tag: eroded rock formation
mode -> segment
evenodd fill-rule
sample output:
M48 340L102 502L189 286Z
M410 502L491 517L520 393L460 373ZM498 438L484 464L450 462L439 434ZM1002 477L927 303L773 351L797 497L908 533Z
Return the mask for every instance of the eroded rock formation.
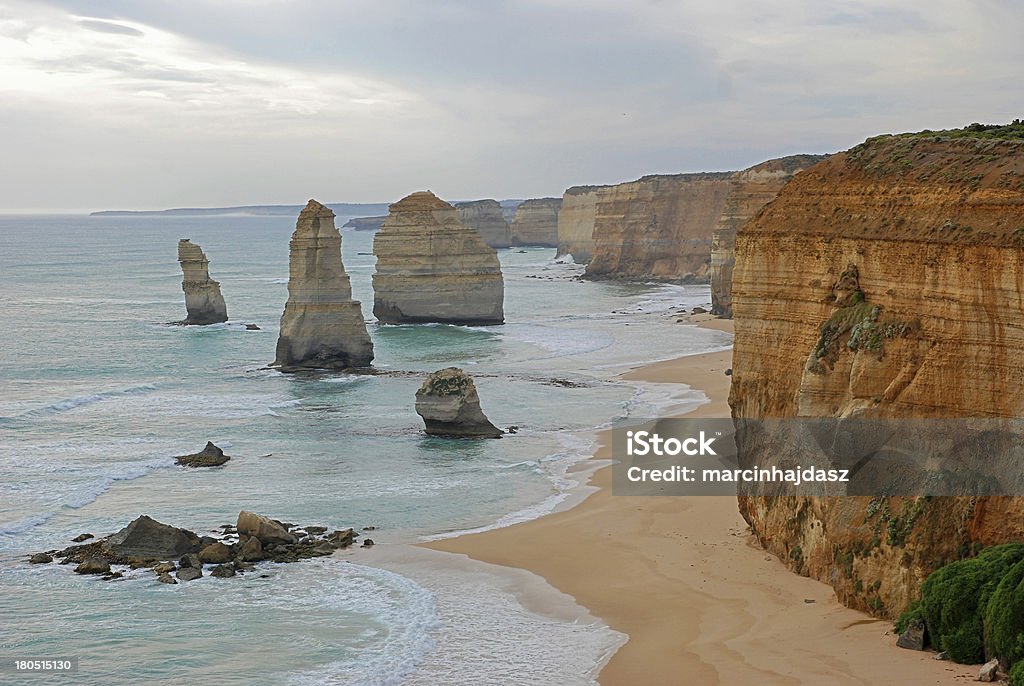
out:
M825 156L811 155L795 155L767 161L733 175L733 189L712 231L710 272L712 303L712 313L726 317L732 317L731 300L731 290L732 276L735 259L735 239L737 230L774 198L785 184L797 173L823 160Z
M719 233L719 277L726 275L727 250L732 238L728 235L766 204L796 172L821 160L820 156L798 155L769 161L743 171L647 176L635 181L597 189L594 200L580 198L582 210L589 201L595 203L591 258L585 273L591 278L643 279L685 282L710 280L712 276L712 250L715 231ZM580 226L574 230L577 242L584 231Z
M373 358L373 346L367 331L359 302L352 299L350 281L341 259L341 235L335 226L333 210L311 199L300 213L290 244L290 272L288 288L289 295L281 321L275 364L283 371L294 371L302 369L343 369L369 366Z
M186 325L205 325L224 322L228 319L226 304L217 281L210 278L208 268L209 262L200 246L185 238L178 241L178 258L183 274L182 288L184 292L187 315L182 323Z
M586 264L591 260L594 246L593 235L598 203L602 192L611 186L578 186L567 189L564 194L557 222L557 256L572 255L573 261L579 264Z
M1024 141L935 135L879 136L797 174L770 205L738 232L732 293L735 333L731 404L734 417L1018 417L1024 414L1024 197ZM982 545L1024 540L1024 499L1000 497L762 497L754 493L740 499L740 510L762 544L798 572L831 584L845 604L882 616L896 616L915 597L924 578L943 563L970 554ZM741 458L756 463L764 447L755 442L745 447Z
M500 265L495 250L487 245L478 233L460 222L456 209L427 190L412 194L390 206L390 213L374 240L374 253L377 257L376 271L373 277L375 315L382 323L415 323L434 322L470 325L498 324L503 322L503 281Z
M416 393L416 411L424 420L426 433L431 435L461 437L490 438L500 437L503 433L490 422L481 410L480 401L472 377L459 368L451 367L430 374Z
M193 454L176 457L175 460L178 465L195 468L221 466L231 459L221 448L208 441L204 449L197 453Z
M558 215L562 202L561 198L528 199L518 205L511 227L512 245L526 246L558 247Z
M506 248L512 245L512 234L508 223L504 218L502 208L498 201L490 199L456 203L455 206L458 211L459 217L463 224L477 231L486 243L493 248Z

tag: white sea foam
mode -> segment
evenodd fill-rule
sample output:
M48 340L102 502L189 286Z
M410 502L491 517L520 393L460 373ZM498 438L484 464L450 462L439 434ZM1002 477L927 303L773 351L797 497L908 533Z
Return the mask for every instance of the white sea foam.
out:
M525 466L538 474L546 477L550 482L553 492L542 500L504 515L490 523L477 527L422 536L420 540L425 541L438 540L503 528L542 517L555 511L570 499L597 468L604 465L604 461L593 460L588 470L571 469L591 457L596 443L595 437L588 431L577 433L561 431L555 433L563 449L536 461L525 461L497 466L496 470L507 470Z
M143 384L135 386L108 391L103 391L61 400L36 408L26 411L16 418L30 418L45 414L52 414L68 412L78 408L108 400L112 400L127 397L147 394L156 390L156 386L152 384Z
M388 570L351 563L344 563L329 558L309 561L302 564L303 579L290 579L290 585L299 592L280 594L277 599L290 611L308 606L311 610L327 607L371 616L376 627L365 631L363 635L365 642L354 657L289 675L288 683L297 686L329 684L340 686L400 686L411 675L435 646L435 636L440 624L434 594L411 579Z

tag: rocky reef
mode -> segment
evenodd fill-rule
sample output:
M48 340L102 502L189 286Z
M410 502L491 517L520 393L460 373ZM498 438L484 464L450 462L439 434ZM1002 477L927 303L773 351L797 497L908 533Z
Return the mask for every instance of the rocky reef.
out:
M431 373L416 394L415 410L424 420L426 434L441 436L479 438L496 438L502 436L502 431L493 425L482 412L479 397L472 377L459 368L451 367Z
M497 200L487 199L474 201L454 203L463 224L477 231L488 246L495 248L506 248L512 246L512 236L509 224L504 217L501 205Z
M197 453L193 454L176 457L175 460L178 465L195 468L221 466L231 459L221 448L208 441L204 449Z
M199 245L192 243L189 239L185 238L178 241L178 258L183 274L182 288L184 292L187 316L182 325L205 325L225 322L228 318L226 304L220 289L220 284L209 276L209 261Z
M129 570L150 569L156 582L174 584L202 578L207 565L210 577L225 578L257 569L255 563L262 561L289 563L313 557L329 556L336 550L350 547L358 535L352 528L330 531L324 526L297 526L242 510L234 525L222 525L215 536L201 536L189 530L161 523L145 515L140 516L115 534L66 549L37 553L29 557L30 564L48 564L58 559L61 565L76 565L74 571L79 574L99 576L108 581L123 578ZM364 539L363 547L373 546L372 539Z
M965 131L882 136L831 157L795 176L763 211L738 231L731 293L735 327L731 405L734 418L837 417L925 418L1020 417L1024 406L1024 240L1024 140L1001 138L998 133L977 136ZM796 571L832 585L843 603L879 616L895 617L917 597L923 579L945 563L974 554L982 546L1024 540L1024 497L766 497L753 490L740 497L740 510L760 542ZM766 446L752 440L741 447L741 458L753 464L765 456Z
M376 271L373 277L375 317L384 324L435 322L468 325L500 324L504 322L503 307L504 287L500 265L495 250L486 244L478 233L461 222L456 209L427 190L411 194L390 206L388 217L375 237L373 251L377 258Z
M562 198L540 198L525 200L517 206L515 216L511 224L511 233L512 245L523 246L558 247L558 216L562 202Z
M373 359L373 346L368 333L359 302L352 299L350 281L341 259L341 236L335 225L333 211L312 199L300 213L290 244L289 296L282 317L274 365L287 372L305 369L338 369L368 367Z

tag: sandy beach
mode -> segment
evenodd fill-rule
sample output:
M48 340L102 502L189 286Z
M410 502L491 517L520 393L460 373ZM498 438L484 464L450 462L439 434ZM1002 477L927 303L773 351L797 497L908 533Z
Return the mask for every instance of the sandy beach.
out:
M933 659L932 653L897 649L891 624L839 605L830 587L792 573L757 544L739 513L733 497L612 497L610 468L597 470L590 484L598 489L575 508L512 527L430 543L428 547L494 564L533 571L630 639L605 666L598 679L603 686L633 686L679 684L951 684L974 680L978 669ZM622 376L626 379L658 383L683 383L703 391L710 401L687 415L693 417L728 417L730 350L686 357L641 367ZM705 316L693 319L696 324L731 331L731 322ZM594 458L610 458L607 431Z

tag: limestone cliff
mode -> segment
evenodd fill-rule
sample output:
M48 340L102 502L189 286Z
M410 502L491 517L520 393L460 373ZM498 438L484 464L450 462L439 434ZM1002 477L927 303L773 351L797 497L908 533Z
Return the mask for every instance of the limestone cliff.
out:
M977 137L961 132L877 137L799 173L759 215L741 228L736 240L732 293L735 333L731 404L734 417L1015 417L1024 414L1024 177L1024 140ZM940 565L989 544L1024 539L1024 498L760 497L741 497L739 508L762 544L799 572L833 585L843 603L880 615L896 615L912 600L925 576ZM756 462L762 445L747 445L740 457Z
M506 248L512 245L512 237L510 227L503 215L502 207L498 201L491 199L456 203L455 206L458 211L459 217L463 224L477 231L486 243L493 248Z
M219 283L209 277L208 260L199 245L193 243L188 239L180 239L178 245L178 258L183 274L182 288L184 292L187 316L182 323L188 325L205 325L224 322L228 319L225 301L221 292Z
M511 224L512 244L518 246L533 246L556 247L558 243L558 216L562 201L561 198L542 198L525 200L516 209L515 217Z
M731 290L732 274L735 258L734 247L737 230L775 197L784 185L797 173L823 160L825 156L813 155L794 155L767 161L732 175L733 189L712 231L710 257L710 277L713 314L731 317Z
M350 281L341 259L341 236L335 225L333 210L311 199L299 215L290 244L289 296L281 320L275 364L284 372L313 368L339 369L369 366L373 358L373 346L368 333L359 302L352 299Z
M388 217L375 237L373 250L377 260L373 283L375 297L374 314L382 323L411 323L434 322L471 325L498 324L503 323L503 278L495 250L487 245L478 233L460 222L456 209L427 191L412 194L390 206Z
M557 230L558 243L556 256L571 255L577 264L587 264L591 259L594 245L593 234L598 202L602 191L610 186L578 186L567 189L563 196L561 208L558 215Z
M710 280L716 272L720 285L728 271L728 251L732 232L771 199L794 173L820 160L820 156L796 155L766 162L740 172L718 172L647 176L635 181L600 189L593 193L596 204L592 234L592 256L586 271L587 277L691 282ZM716 230L719 236L715 257L712 252Z

